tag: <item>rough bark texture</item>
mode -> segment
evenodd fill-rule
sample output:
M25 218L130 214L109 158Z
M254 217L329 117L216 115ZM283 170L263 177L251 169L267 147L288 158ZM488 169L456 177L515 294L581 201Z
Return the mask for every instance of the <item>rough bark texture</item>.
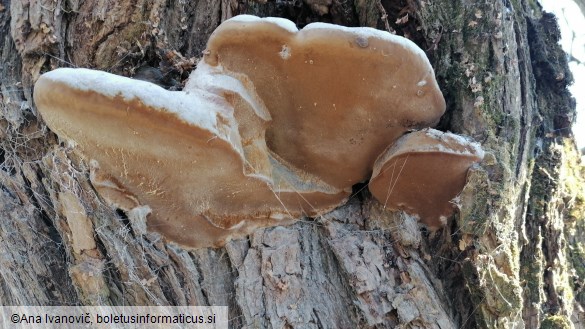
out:
M543 12L534 0L394 0L295 0L291 1L183 0L1 0L0 5L0 231L0 304L9 305L125 304L130 305L229 305L231 328L551 328L585 327L584 292L585 267L583 170L569 134L575 106L565 87L571 80L564 55L556 44L559 35L554 18ZM385 212L360 187L348 204L320 218L303 220L292 226L259 230L248 239L231 242L224 248L187 251L164 243L158 236L134 230L126 215L106 205L89 183L88 165L70 146L60 143L38 115L32 99L33 84L41 73L62 66L87 67L145 79L176 90L191 71L211 32L221 21L239 13L286 17L302 26L317 20L351 26L371 26L407 36L428 52L449 107L439 128L475 137L489 153L480 167L470 171L468 184L460 196L462 211L435 235L419 229L410 218Z

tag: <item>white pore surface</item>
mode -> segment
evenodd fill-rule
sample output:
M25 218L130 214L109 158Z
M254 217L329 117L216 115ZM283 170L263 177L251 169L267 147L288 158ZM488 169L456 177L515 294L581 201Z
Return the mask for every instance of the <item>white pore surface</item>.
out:
M427 57L423 50L418 47L415 43L406 38L383 31L368 27L347 27L331 24L318 22L306 25L300 32L318 29L332 30L338 30L346 33L355 35L356 37L381 39L389 42L399 44L404 47L409 49L422 58L428 63L429 67L431 67ZM261 18L250 15L238 15L227 20L227 21L242 22L259 22L261 21L273 23L281 28L290 32L295 33L299 31L295 24L291 21L286 19L273 17Z
M443 152L449 153L471 155L475 155L482 159L484 156L484 152L480 144L464 136L451 133L444 132L434 129L424 129L426 135L433 138L437 140L454 141L458 144L469 148L473 150L473 152L462 151L454 150L443 145L439 145L433 146L439 148L436 150Z
M54 81L63 83L74 89L82 91L94 91L112 98L119 96L128 101L137 99L146 105L158 110L175 114L181 119L190 124L196 125L211 132L216 133L217 129L216 115L217 101L211 96L199 91L193 90L188 93L178 91L174 92L169 91L149 82L124 77L97 70L83 69L60 68L43 74L43 77Z
M390 32L383 31L368 27L348 27L319 22L308 24L300 32L319 29L343 31L345 33L352 34L357 37L368 38L374 38L401 45L402 47L410 49L415 54L424 59L430 68L431 67L430 63L424 51L413 42L406 38L389 33Z
M225 21L240 22L260 22L262 21L271 23L279 26L279 27L292 33L299 31L295 24L291 21L287 19L282 18L270 17L262 18L250 15L239 15L231 18Z
M272 119L270 114L263 103L261 99L254 90L249 90L237 79L233 77L220 65L213 67L203 61L199 61L196 69L191 74L185 86L185 91L194 92L202 90L206 90L219 95L222 91L235 93L241 97L247 102L260 118L267 121ZM232 111L230 106L230 112Z

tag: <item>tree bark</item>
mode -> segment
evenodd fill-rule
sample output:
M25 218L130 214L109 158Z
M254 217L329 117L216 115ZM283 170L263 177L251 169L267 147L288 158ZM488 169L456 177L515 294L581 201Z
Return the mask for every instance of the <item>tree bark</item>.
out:
M585 202L582 167L570 131L576 107L566 88L571 81L565 55L557 44L559 34L554 17L544 13L534 0L483 1L479 0L295 0L291 1L205 0L189 1L175 0L5 0L0 2L0 40L2 44L0 74L0 304L7 305L229 305L230 328L585 328L583 281L585 277ZM247 239L230 242L224 248L187 251L165 242L157 235L135 231L125 214L106 205L90 184L88 165L71 146L63 143L43 124L32 99L33 84L41 73L60 67L86 67L149 80L171 89L179 89L198 59L212 30L224 20L243 13L290 18L300 27L316 20L350 26L370 26L408 37L425 50L432 63L447 103L447 111L438 128L473 137L489 152L481 165L469 171L468 183L460 196L460 212L435 234L419 228L407 217L386 212L360 187L347 204L320 218L302 220L293 225L258 230ZM82 230L94 233L90 238L82 238Z

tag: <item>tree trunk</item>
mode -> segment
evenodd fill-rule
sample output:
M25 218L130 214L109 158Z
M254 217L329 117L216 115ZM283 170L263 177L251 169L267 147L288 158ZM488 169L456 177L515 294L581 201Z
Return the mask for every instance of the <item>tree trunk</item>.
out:
M557 44L559 34L554 17L543 13L535 0L353 0L272 0L255 2L247 0L85 0L0 0L0 40L2 44L0 74L0 303L4 305L229 305L230 328L568 328L585 326L583 282L585 275L583 170L570 131L575 105L566 88L571 79L564 54ZM242 13L289 18L300 27L315 21L380 28L408 37L428 53L447 103L447 111L438 128L473 137L488 153L480 167L469 170L468 183L460 196L461 210L446 227L432 234L404 217L383 211L368 193L358 188L347 204L320 218L302 220L291 226L260 229L247 239L230 242L224 248L187 251L166 243L153 233L141 234L133 229L125 214L106 205L90 184L88 166L70 146L60 142L39 117L32 98L33 85L40 74L58 67L86 67L149 80L172 89L180 89L214 29L223 20ZM82 239L83 230L93 232L93 237Z

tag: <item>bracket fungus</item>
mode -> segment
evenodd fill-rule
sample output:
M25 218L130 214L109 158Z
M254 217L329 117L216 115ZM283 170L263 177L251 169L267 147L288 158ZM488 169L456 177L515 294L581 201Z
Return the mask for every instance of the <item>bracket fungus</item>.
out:
M365 181L374 173L371 184L373 195L389 207L416 214L433 227L437 217L450 215L446 205L462 188L467 167L481 159L481 148L455 135L428 130L410 132L435 125L445 110L445 103L434 77L434 72L423 51L407 39L369 28L349 28L319 23L310 24L300 31L286 19L237 16L222 23L210 37L204 55L182 91L168 91L151 83L86 69L59 69L43 74L35 85L34 100L47 125L62 138L73 141L92 164L91 181L101 196L126 211L147 205L152 212L147 216L148 229L159 232L168 240L190 248L220 246L230 239L247 235L256 228L291 223L303 216L316 216L333 209L347 200L353 184ZM408 159L402 171L409 174L407 183L387 178L390 165L402 158ZM433 184L434 175L447 176L450 167L455 168L454 178L443 182L429 195L427 186ZM388 191L388 183L397 188ZM441 164L424 166L433 161ZM430 172L441 169L440 175ZM399 190L403 197L394 196Z
M419 217L429 228L434 229L441 227L452 213L457 205L452 201L461 191L466 181L467 171L472 165L481 161L484 153L478 144L472 142L461 136L450 133L445 133L432 129L425 129L407 134L381 154L374 165L373 173L369 183L369 189L373 196L387 207L391 209L399 209Z

